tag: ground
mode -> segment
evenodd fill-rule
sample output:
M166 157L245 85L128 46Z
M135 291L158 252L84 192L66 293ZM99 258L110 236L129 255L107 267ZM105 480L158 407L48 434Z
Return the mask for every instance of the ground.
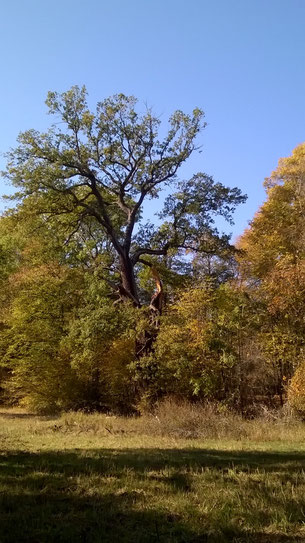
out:
M293 440L291 429L287 440L281 432L279 440L254 441L250 439L190 439L163 435L145 435L145 427L126 423L119 424L117 420L100 415L70 415L58 417L40 417L18 410L0 409L0 543L24 542L33 543L69 542L73 543L124 542L133 543L164 542L243 542L280 543L305 542L305 431L298 430Z

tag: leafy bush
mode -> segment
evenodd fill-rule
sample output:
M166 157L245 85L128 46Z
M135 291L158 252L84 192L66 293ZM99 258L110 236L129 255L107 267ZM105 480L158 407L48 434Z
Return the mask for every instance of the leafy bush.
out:
M288 401L291 407L298 413L305 418L305 362L303 362L297 369L290 383L288 391Z

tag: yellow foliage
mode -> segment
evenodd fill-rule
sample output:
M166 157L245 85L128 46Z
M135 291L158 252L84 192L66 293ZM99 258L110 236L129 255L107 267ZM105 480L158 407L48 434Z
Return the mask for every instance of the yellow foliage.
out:
M295 409L301 415L305 416L305 362L303 362L298 368L295 373L291 381L288 391L288 401L291 407Z

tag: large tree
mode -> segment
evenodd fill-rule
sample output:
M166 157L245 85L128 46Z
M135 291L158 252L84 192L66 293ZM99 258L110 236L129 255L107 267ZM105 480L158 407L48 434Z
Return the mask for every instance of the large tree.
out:
M304 310L305 288L305 143L295 148L291 156L280 160L277 168L265 182L267 198L240 240L240 248L243 249L241 260L241 270L251 294L260 300L264 308L261 314L261 332L259 343L265 358L277 368L278 374L277 392L283 402L283 393L290 378L299 364L304 360L305 346L305 329Z
M140 306L142 301L137 282L137 266L142 265L152 266L152 258L194 252L214 253L228 243L228 237L219 235L214 223L214 216L221 215L230 222L237 203L245 201L239 189L225 187L206 174L198 173L187 181L178 181L177 176L178 169L197 148L196 137L205 125L202 111L196 108L190 116L178 110L171 116L167 133L161 138L160 120L148 109L142 114L138 113L136 98L119 94L98 103L94 114L89 110L86 100L86 89L75 86L63 94L49 92L46 102L50 113L56 116L56 122L47 133L29 130L19 135L19 146L8 154L8 164L5 175L19 191L15 196L44 217L46 221L61 220L67 231L67 239L77 238L79 230L86 224L97 233L96 250L107 247L109 256L105 269L105 278L122 298L131 300L136 306ZM143 222L148 217L143 204L159 196L160 191L166 187L166 196L163 210L159 216L158 225Z

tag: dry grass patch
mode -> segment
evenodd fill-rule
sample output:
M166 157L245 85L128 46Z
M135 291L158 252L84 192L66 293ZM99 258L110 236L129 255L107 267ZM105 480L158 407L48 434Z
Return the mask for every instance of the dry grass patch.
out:
M221 439L259 441L300 441L305 439L305 424L284 409L280 411L262 410L261 415L252 420L247 420L235 413L225 409L221 409L214 404L200 405L174 402L170 400L165 400L155 409L154 414L145 414L140 417L119 417L101 414L87 414L80 412L65 413L58 419L54 425L50 424L50 428L54 431L73 433L85 433L103 436L112 435L139 435L158 436L188 439Z

